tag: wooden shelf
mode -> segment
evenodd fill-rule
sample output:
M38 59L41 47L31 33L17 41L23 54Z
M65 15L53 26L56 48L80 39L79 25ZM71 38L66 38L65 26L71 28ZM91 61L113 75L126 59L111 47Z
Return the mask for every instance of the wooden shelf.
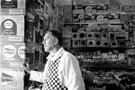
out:
M131 47L71 47L71 49L70 47L71 51L78 51L79 52L84 51L89 52L87 51L92 51L97 50L95 51L99 50L104 51L113 50L117 50L124 51L128 49L134 49Z

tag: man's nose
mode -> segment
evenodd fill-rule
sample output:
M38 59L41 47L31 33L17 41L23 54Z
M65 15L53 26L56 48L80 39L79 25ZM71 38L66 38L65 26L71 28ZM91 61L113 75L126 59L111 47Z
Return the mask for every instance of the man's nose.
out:
M46 43L44 42L46 41L42 41L42 44Z

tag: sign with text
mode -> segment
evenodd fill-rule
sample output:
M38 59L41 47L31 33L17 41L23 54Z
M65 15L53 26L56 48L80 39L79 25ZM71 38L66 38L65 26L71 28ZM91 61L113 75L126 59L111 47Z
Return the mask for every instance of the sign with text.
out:
M0 0L0 7L1 5L0 10L0 14L23 14L24 16L25 12L25 0Z
M24 77L24 70L20 69L14 69L0 68L0 90L18 90L23 89L24 85L24 79L23 81ZM9 89L6 89L7 88Z
M5 42L1 42L0 44L1 48L0 55L0 67L5 68L23 68L22 64L23 64L26 58L25 52L26 50L25 44L23 43L17 43Z

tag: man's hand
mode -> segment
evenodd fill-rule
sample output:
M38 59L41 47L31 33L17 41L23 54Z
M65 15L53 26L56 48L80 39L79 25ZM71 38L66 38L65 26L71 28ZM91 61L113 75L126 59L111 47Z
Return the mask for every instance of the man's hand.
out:
M30 74L30 70L31 71L28 63L24 64L23 63L23 67L26 72Z

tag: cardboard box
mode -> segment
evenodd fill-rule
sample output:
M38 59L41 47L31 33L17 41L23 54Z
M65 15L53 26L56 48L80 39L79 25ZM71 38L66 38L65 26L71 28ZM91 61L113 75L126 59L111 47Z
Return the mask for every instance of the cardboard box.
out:
M68 38L64 37L63 40L63 47L70 47L71 45L71 39L67 37Z
M97 8L96 4L85 4L85 13L96 13L96 6Z
M65 5L63 6L64 8L63 12L65 13L63 13L64 17L64 22L67 23L72 23L72 5ZM58 15L58 17L59 17L59 16Z
M106 12L108 12L109 6L108 4L97 4L97 5L96 9L97 13Z
M74 2L72 3L76 5L80 4L84 4L86 0L71 0Z
M80 47L86 47L87 45L87 41L85 40L80 40Z
M72 10L73 13L84 13L84 5L73 5Z
M109 11L112 12L120 12L121 8L120 9L121 3L124 1L120 2L120 0L114 0L116 1L112 0L108 0L109 2Z
M25 14L25 0L0 0L0 7L1 5L0 10L0 14Z
M72 37L73 41L75 39L79 39L79 34L77 32L73 32L72 35L71 39Z
M79 40L76 39L72 41L72 47L80 47L80 40L78 39Z
M109 23L113 22L111 23L120 22L120 13L108 13L110 14L106 13L105 14L103 13L99 14L97 14L97 22L111 22Z
M117 41L113 40L115 41L111 41L110 43L111 47L118 47L118 45Z
M121 7L121 11L127 13L134 13L135 11L135 5L124 5L122 6Z
M0 67L5 68L23 68L22 65L24 62L26 58L25 53L26 48L24 43L18 43L4 42L0 42L1 49L0 54Z
M85 19L84 14L84 13L73 13L73 23L84 23L84 17Z
M62 29L62 33L63 37L71 37L72 31L72 27L63 27Z
M116 40L128 40L129 39L128 32L116 32L115 36L116 34Z
M112 41L116 40L116 37L115 32L109 32L109 40Z
M93 0L93 3L98 4L109 4L109 0Z
M101 38L101 33L99 32L94 32L94 40L100 40Z
M121 14L120 18L121 22L127 22L132 20L132 14Z
M87 40L87 47L95 47L95 40Z
M0 90L20 90L24 88L24 70L20 69L14 69L0 68Z
M96 40L95 43L96 48L97 47L101 47L102 45L102 41L100 40Z
M96 14L86 13L85 14L85 23L93 23L97 21L97 15Z
M108 34L110 33L106 32L101 32L101 40L108 40L109 39L109 35Z
M110 46L110 42L106 40L104 41L102 41L102 46L105 47L109 47Z
M87 38L86 32L82 32L84 31L78 33L78 38L81 40L83 40Z
M87 32L87 39L90 40L88 39L93 40L94 38L94 32Z

